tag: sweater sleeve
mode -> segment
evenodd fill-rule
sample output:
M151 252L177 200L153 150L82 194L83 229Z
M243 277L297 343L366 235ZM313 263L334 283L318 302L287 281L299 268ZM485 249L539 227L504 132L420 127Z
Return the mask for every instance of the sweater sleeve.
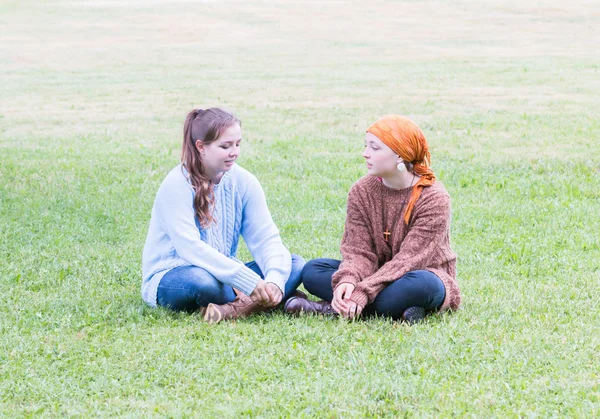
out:
M395 281L410 271L429 268L435 264L436 258L439 258L439 247L446 239L449 233L450 215L450 200L446 193L423 196L415 207L412 223L407 234L403 240L398 253L378 270L358 283L350 298L363 307L373 302L375 298L386 286Z
M193 192L190 186L180 179L163 185L157 195L156 202L160 216L160 222L162 227L171 240L178 255L190 264L204 269L220 281L242 291L245 295L250 295L254 289L260 278L256 273L241 263L229 258L200 239L200 233L196 225L193 203Z
M241 233L248 248L265 277L265 281L276 284L283 292L291 271L291 254L283 244L278 230L270 214L262 187L256 178L250 174L248 180L248 189L244 198Z
M372 274L377 270L378 264L378 258L373 243L372 234L369 228L370 222L367 214L365 211L366 207L361 197L357 187L355 184L351 189L348 195L347 208L347 212L343 236L340 250L342 255L342 261L339 268L332 278L332 286L334 290L340 283L349 283L355 285L364 278Z

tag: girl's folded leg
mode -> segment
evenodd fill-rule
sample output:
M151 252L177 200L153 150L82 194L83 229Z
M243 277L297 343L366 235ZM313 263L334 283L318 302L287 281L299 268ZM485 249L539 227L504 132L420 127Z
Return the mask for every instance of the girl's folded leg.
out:
M403 314L407 309L415 307L422 308L425 313L437 310L444 300L445 296L445 288L441 279L431 272L424 270L418 270L409 272L396 281L391 284L379 293L372 304L367 307L365 314L375 314L383 316L388 316L394 319L402 319Z
M222 283L204 269L193 266L185 266L172 269L164 275L159 284L157 292L157 304L161 306L169 308L176 311L194 311L206 306L211 303L220 304L224 304L233 301L236 296L232 287Z
M326 258L322 258L318 259L314 259L306 263L301 275L302 282L307 291L321 299L326 301L331 302L333 298L332 279L333 274L337 271L341 262L338 260Z

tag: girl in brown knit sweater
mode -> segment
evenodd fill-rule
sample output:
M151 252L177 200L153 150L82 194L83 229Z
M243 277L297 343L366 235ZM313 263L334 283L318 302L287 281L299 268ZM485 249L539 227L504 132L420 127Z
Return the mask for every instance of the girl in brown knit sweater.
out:
M428 312L458 308L461 300L456 277L456 257L450 246L449 238L451 213L449 196L442 184L437 181L430 167L430 155L424 134L414 122L402 116L387 116L374 123L367 131L363 156L366 160L367 174L353 185L348 195L346 223L341 245L342 261L331 259L316 259L307 263L301 275L306 290L325 301L314 302L298 297L288 300L285 309L291 313L337 313L349 319L365 314L375 314L413 322L422 319Z

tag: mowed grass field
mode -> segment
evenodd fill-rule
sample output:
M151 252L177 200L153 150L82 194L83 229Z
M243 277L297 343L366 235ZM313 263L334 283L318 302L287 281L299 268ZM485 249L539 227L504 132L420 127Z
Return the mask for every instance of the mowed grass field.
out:
M600 405L600 4L594 1L378 1L55 1L45 2L1 0L0 13L0 417L598 417ZM279 312L214 326L204 324L201 317L145 307L140 296L142 251L154 196L164 176L179 160L183 120L192 107L226 106L243 120L244 140L240 164L258 176L286 246L306 259L339 256L347 190L366 170L361 156L365 129L380 116L393 113L408 115L422 127L430 143L434 171L451 194L453 205L452 245L457 255L463 306L457 313L436 315L413 327L380 318L349 322L337 319L291 318ZM247 250L241 248L238 257L250 260Z

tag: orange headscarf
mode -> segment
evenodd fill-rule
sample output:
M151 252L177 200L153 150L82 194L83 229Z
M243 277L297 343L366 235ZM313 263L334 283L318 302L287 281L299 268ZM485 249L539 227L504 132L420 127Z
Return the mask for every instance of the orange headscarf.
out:
M435 181L435 176L430 167L431 156L428 147L427 141L423 133L416 123L403 116L395 115L391 115L382 118L375 122L367 131L371 133L377 137L389 147L405 161L413 164L413 172L420 176L420 178L413 188L407 207L404 218L405 222L408 224L414 206L421 193L423 187L432 185Z

